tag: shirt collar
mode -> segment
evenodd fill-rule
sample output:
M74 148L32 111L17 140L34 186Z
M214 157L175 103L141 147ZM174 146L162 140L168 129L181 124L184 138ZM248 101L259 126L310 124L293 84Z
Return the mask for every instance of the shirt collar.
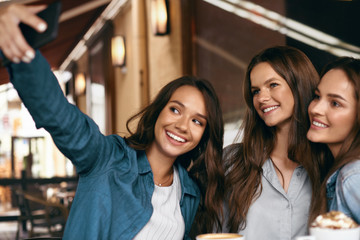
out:
M188 174L187 170L185 169L176 160L175 165L178 169L182 192L182 194L181 201L183 198L184 194L186 194L191 195L196 197L200 196L200 190L199 190L197 185L191 178ZM152 172L151 168L146 155L145 151L141 150L137 152L138 166L138 170L139 174L145 174L151 172Z

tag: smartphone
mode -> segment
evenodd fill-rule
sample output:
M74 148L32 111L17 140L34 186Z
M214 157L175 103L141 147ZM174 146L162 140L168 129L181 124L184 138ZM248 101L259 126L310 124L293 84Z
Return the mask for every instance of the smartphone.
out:
M61 11L61 1L56 1L49 4L47 8L37 14L41 18L47 22L47 28L44 32L40 33L35 30L31 27L25 24L21 23L19 25L24 37L28 43L32 48L37 49L52 41L57 37L58 31L59 22L59 18ZM11 61L3 56L1 66L7 66Z
M59 18L61 10L61 1L56 1L50 4L49 4L47 8L37 14L41 18L46 21L48 26L45 32L40 33L35 30L31 27L25 24L21 23L20 22L19 26L26 40L31 47L35 49L39 48L53 40L57 37L58 32Z

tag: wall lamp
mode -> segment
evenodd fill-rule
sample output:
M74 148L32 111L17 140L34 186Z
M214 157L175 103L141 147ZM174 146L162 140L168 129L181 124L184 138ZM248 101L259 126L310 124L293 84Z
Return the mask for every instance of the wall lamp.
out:
M166 35L170 33L170 28L169 7L169 1L167 0L151 0L151 22L154 35Z
M78 96L83 95L85 93L86 87L86 78L84 73L78 73L77 75L76 73L75 82L75 95Z
M126 54L125 43L125 37L121 36L114 36L111 41L111 47L112 63L114 67L124 67L125 65Z

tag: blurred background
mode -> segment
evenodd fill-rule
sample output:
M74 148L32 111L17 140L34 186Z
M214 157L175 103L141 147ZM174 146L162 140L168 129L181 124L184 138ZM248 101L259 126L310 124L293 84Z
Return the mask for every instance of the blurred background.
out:
M351 56L360 58L359 1L321 0L149 0L61 0L61 11L57 38L40 49L51 65L69 101L76 105L95 120L104 134L126 135L125 123L130 116L148 104L161 87L170 81L184 75L195 75L210 80L215 87L220 99L226 124L225 145L233 142L244 112L244 103L242 95L242 83L248 62L256 54L265 48L277 45L290 45L298 48L307 54L319 72L327 62L339 56ZM11 85L5 68L0 68L0 224L13 224L13 230L0 231L0 239L9 239L20 238L20 234L29 233L32 224L21 209L19 190L49 201L70 207L77 181L76 171L70 162L57 150L48 134L42 129L36 129L33 121ZM0 0L0 9L11 3L38 4L52 1Z

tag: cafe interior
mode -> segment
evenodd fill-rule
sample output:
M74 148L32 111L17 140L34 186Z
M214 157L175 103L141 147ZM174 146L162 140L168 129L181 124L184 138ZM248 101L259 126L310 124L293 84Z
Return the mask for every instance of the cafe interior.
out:
M242 97L242 83L249 59L262 49L277 45L287 45L296 47L306 53L319 71L329 61L339 56L351 56L360 58L360 37L358 13L360 9L360 1L340 0L175 0L61 0L61 7L56 38L39 48L49 62L68 100L95 120L103 134L116 134L127 136L126 119L149 103L161 87L170 81L184 75L195 75L209 80L214 86L220 99L225 125L225 146L237 140L238 131L244 111L244 101ZM6 68L0 67L0 240L11 239L21 239L38 236L61 236L75 194L78 179L76 170L68 159L57 149L48 133L42 129L36 129L35 124L11 84ZM47 0L0 0L0 9L12 3L30 4L53 3Z

